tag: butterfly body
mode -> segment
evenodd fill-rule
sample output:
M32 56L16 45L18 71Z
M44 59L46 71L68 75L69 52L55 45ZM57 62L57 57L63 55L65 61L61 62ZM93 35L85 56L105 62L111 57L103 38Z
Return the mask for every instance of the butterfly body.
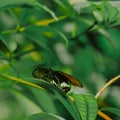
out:
M66 83L68 85L72 85L80 87L82 87L82 85L77 79L70 75L66 73L59 71L55 71L51 69L41 68L36 68L32 73L33 76L38 79L42 79L54 84L60 86L62 82L63 83ZM61 88L65 91L69 91L69 86L61 86Z

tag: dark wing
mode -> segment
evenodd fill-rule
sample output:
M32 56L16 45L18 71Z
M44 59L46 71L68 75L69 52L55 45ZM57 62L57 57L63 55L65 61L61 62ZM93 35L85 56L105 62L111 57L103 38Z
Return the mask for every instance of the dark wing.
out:
M77 79L70 75L66 73L58 71L54 71L55 76L58 78L61 83L64 82L68 83L69 82L73 85L80 87L82 87L82 85Z

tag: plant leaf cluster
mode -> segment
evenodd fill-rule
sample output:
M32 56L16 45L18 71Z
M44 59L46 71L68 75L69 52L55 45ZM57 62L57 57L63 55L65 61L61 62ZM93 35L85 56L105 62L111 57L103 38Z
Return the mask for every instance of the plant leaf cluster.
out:
M0 106L4 106L3 101L7 104L6 110L8 114L8 118L5 118L4 113L0 119L6 120L9 119L17 120L25 118L29 120L39 120L37 119L54 120L64 119L71 120L83 120L87 119L89 120L102 119L97 114L99 109L109 115L110 112L110 117L116 120L120 118L119 112L120 112L119 92L120 82L115 82L104 96L97 100L94 97L100 88L110 79L120 74L120 42L119 38L120 30L120 12L118 8L112 5L112 3L108 1L102 2L90 2L89 5L84 7L85 2L80 10L75 7L82 3L72 5L68 0L29 0L5 0L0 0L0 71L0 85L2 96L0 99ZM31 74L33 69L38 66L48 68L50 68L71 74L80 80L84 87L83 89L89 91L81 93L82 89L79 94L71 93L65 94L62 90L51 84L41 80L35 80ZM28 111L24 109L25 101L18 100L16 96L20 94L22 99L23 97L42 110L28 114ZM16 117L14 117L14 109L10 114L9 109L13 108L17 109L16 104L19 104L19 112L16 111ZM37 84L41 87L36 87Z

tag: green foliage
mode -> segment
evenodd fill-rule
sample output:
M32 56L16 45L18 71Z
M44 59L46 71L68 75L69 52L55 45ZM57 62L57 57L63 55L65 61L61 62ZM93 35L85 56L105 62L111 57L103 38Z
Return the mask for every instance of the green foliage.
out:
M120 116L119 112L120 114L120 109L118 109L110 107L108 107L100 109L103 111L107 111L114 114L118 116Z
M0 93L2 97L0 99L0 105L6 110L2 112L2 107L0 107L0 119L5 120L19 120L23 119L34 120L42 119L49 120L57 120L61 119L72 120L82 120L86 119L91 120L97 120L100 118L97 114L99 109L109 115L112 119L116 120L120 119L120 100L119 92L120 82L118 81L114 83L106 93L98 99L95 99L95 95L108 80L120 74L120 42L119 38L120 30L120 12L117 7L113 6L111 2L99 2L89 3L87 7L84 2L83 5L80 9L74 9L82 4L80 3L72 5L68 0L22 0L0 0L0 89ZM85 86L82 88L73 87L71 91L66 94L59 88L54 85L43 80L37 80L32 76L32 72L37 66L48 69L52 67L51 69L65 72L74 76ZM21 94L20 99L17 98Z
M74 94L73 97L74 95L76 105L78 106L78 109L82 117L82 120L86 119L90 120L94 120L96 117L98 108L97 107L97 103L95 98L93 97L95 96L84 94L80 94L78 95Z
M39 120L37 119L46 120L51 120L49 119L55 120L59 120L59 119L53 116L46 113L38 113L40 114L35 114L31 116L30 117L28 120Z

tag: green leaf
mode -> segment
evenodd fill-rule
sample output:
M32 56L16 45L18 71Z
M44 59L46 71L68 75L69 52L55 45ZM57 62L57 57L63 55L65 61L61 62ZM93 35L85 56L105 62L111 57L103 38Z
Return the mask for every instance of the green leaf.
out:
M3 1L5 0L1 0L0 3L0 8L4 8L11 7L19 5L28 5L37 7L41 8L47 12L57 21L58 19L54 12L47 7L48 6L43 5L38 2L36 1L38 0L12 0L8 1L10 0Z
M68 0L52 0L61 6L66 9L67 7L66 6L70 7L71 6Z
M65 9L66 9L66 7L62 1L60 0L52 0L55 2L60 6ZM68 0L64 0L66 1Z
M38 114L34 114L30 116L27 120L61 120L56 117L50 114L46 113L36 113ZM62 118L60 119L64 120L66 119Z
M22 5L26 4L31 5L35 5L33 4L37 1L35 0L7 0L3 1L5 0L0 0L0 8L3 8L15 5Z
M62 116L65 118L70 120L73 119L73 118L68 111L59 100L56 99L56 96L53 95L48 92L42 88L42 90L41 88L41 84L40 87L37 87L37 88L32 86L33 84L24 80L19 79L11 76L2 76L1 74L0 78L1 76L2 80L9 82L7 80L17 81L15 82L19 81L17 85L18 85L22 88L18 90L18 88L17 91L21 92L21 94L26 96L27 98L40 107L40 109L41 109L45 112L47 112L55 115ZM38 82L37 80L33 82ZM27 83L27 84L24 83L28 82ZM15 90L16 92L16 89L14 89ZM48 87L50 87L49 85ZM39 90L38 88L39 88L40 88Z
M88 19L87 19L83 17L76 17L75 21L74 19L75 22L74 22L76 30L75 28L75 32L73 31L74 32L74 36L73 37L83 34L85 31L86 33L88 29L94 24L94 20L90 18ZM76 35L75 33L76 31Z
M120 108L117 108L108 107L100 109L103 111L106 111L114 114L118 116L120 116Z
M105 6L105 11L107 11L108 18L108 22L111 23L115 22L117 20L118 16L120 16L119 12L120 13L120 11L118 11L118 9L114 7L109 3L106 3Z
M66 44L67 46L68 44L68 38L60 31L56 29L54 29L57 34L59 34L60 37L62 37Z
M78 94L73 94L73 96L75 100L75 104L76 104L82 118L82 120L95 120L95 119L97 115L98 107L97 106L97 102L94 96L89 94L80 94L76 95Z
M117 8L113 7L110 3L106 2L103 3L99 5L94 5L96 6L94 10L93 9L93 14L95 17L98 23L103 23L103 25L110 26L115 26L117 21L117 25L119 23L120 24L118 21L119 21L120 16L120 12Z
M61 41L65 41L65 42L68 46L68 40L67 38L63 33L56 29L49 26L39 26L33 25L28 27L27 27L23 33L24 34L31 38L36 42L39 44L37 45L40 45L44 47L44 48L48 47L48 44L52 43L50 42L55 43L49 40L53 40L58 42Z
M13 52L17 47L17 45L15 41L9 38L11 37L8 35L0 34L0 39L2 42L2 43L6 48L7 50L8 48L9 52Z
M62 11L66 14L70 16L72 16L72 14L76 14L76 12L73 8L73 7L69 2L69 0L52 0L55 2L60 6ZM67 7L66 8L66 6L67 6Z
M49 49L49 44L52 43L53 45L53 42L49 42L51 41L44 35L44 31L47 29L43 30L45 29L42 30L42 28L43 28L45 27L34 26L30 26L32 27L28 27L28 29L26 29L23 33L23 35L30 39L35 45L39 48L41 56L42 56L42 60L49 66L51 66L51 63L55 61L54 59L56 58L53 53L51 49Z
M109 35L109 31L108 33L105 29L98 29L98 32L105 37L106 37L109 42L113 48L115 45L114 39L112 37L110 33Z
M41 33L39 32L41 31L35 31L37 32L32 31L35 29L30 29L26 30L23 34L24 35L34 42L35 43L41 48L47 48L48 46L48 39Z
M62 90L55 86L49 83L42 80L36 80L37 83L36 84L38 83L40 87L44 88L44 90L40 89L38 89L31 87L31 88L22 84L19 83L19 84L22 88L21 92L23 95L23 92L25 96L32 101L37 105L45 112L53 114L59 116L61 116L66 119L73 120L73 119L76 120L81 120L80 117L79 113L75 105L65 94Z
M35 6L38 7L42 8L44 10L50 14L57 22L58 20L58 19L54 12L48 8L48 7L37 2L36 2Z
M81 120L79 113L75 105L65 94L62 90L57 87L46 82L40 81L39 82L40 86L42 86L44 88L52 95L61 103L62 103L62 105L66 108L69 113L73 118L70 118L69 116L69 120L73 119L74 117L74 120Z
M97 9L93 11L93 15L94 15L98 23L102 23L104 20L104 19L101 12Z

